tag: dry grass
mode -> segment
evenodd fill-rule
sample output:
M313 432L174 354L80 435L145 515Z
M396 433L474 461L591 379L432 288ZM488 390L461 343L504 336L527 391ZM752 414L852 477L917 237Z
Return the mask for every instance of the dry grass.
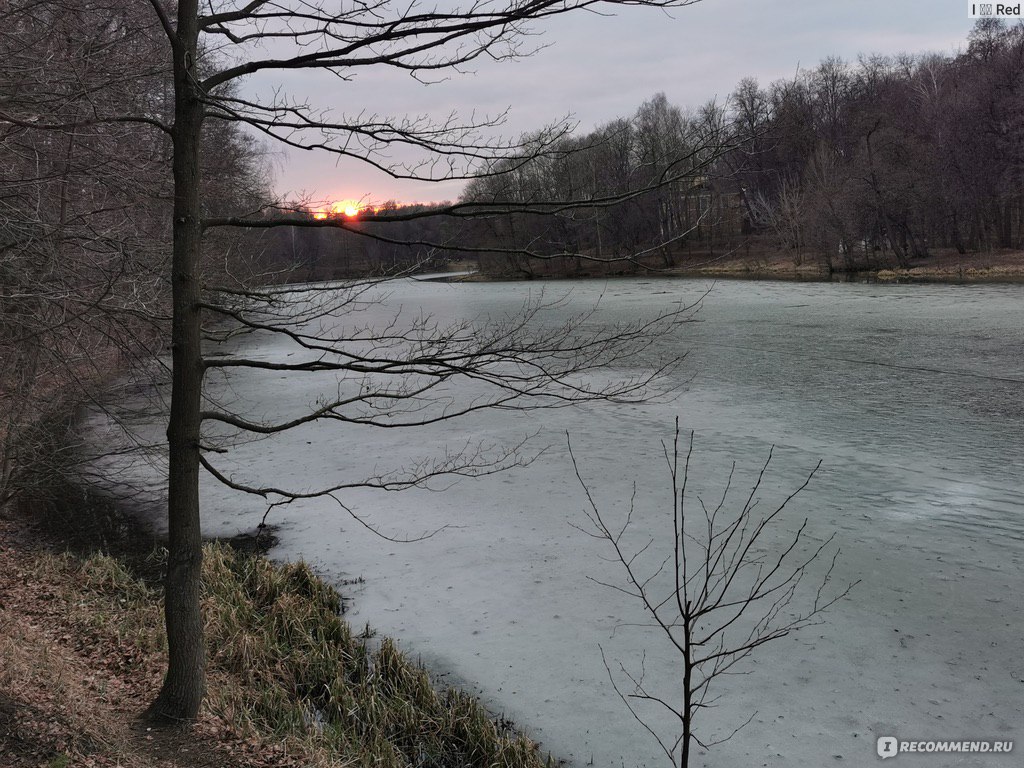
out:
M533 742L498 727L477 700L453 689L437 692L424 669L399 652L388 638L371 650L366 633L356 636L340 615L340 598L303 563L277 566L264 559L242 555L224 546L207 546L204 568L205 599L211 675L209 706L222 717L247 732L298 741L320 765L350 764L386 768L444 766L503 766L529 768L542 765Z
M187 744L174 744L174 737L160 740L135 723L135 717L151 694L159 676L145 655L126 638L119 642L113 629L118 625L110 598L93 596L81 581L82 564L72 558L22 552L0 546L0 764L5 768L68 768L172 768L180 765L173 757L189 748ZM0 540L8 531L0 520ZM197 768L210 762L184 763ZM98 614L89 611L92 604L102 609ZM219 760L218 767L234 764Z
M507 730L474 698L454 689L436 690L425 670L400 652L391 640L374 641L366 631L357 634L340 616L340 597L304 564L274 565L264 558L242 555L223 545L207 545L204 566L204 612L207 626L209 669L207 709L197 727L200 734L231 743L231 754L263 765L360 766L367 768L493 768L538 768L546 764L533 741ZM133 577L118 559L96 555L83 561L68 557L35 556L29 577L34 583L61 584L64 619L75 642L103 648L125 674L144 682L143 690L153 692L158 683L164 641L159 593ZM35 656L47 672L39 678L44 688L58 692L79 674ZM0 648L5 660L16 657L17 636ZM113 741L103 730L86 735L93 746ZM64 696L68 700L89 701L96 691Z

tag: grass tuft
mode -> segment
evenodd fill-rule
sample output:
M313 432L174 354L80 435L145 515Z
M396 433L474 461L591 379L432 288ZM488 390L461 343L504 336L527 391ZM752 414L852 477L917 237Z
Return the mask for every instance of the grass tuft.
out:
M374 644L369 627L356 633L341 617L340 596L304 563L276 565L262 557L239 553L224 545L210 544L205 547L203 576L209 676L207 706L214 715L247 738L263 742L278 741L307 756L310 765L373 768L536 768L551 764L542 758L535 743L494 720L476 698L455 689L436 690L425 670L405 656L388 637ZM157 593L132 576L119 560L97 555L81 565L81 588L114 602L118 640L143 644L146 651L161 648L161 613Z

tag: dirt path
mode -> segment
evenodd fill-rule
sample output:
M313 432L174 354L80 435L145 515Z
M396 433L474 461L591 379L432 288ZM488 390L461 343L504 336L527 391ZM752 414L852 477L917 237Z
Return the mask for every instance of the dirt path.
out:
M76 609L73 585L74 569L64 560L36 546L28 521L0 517L0 764L5 768L225 768L259 765L289 765L278 756L266 761L251 753L251 746L234 740L230 734L218 732L216 720L203 720L191 731L151 729L139 716L155 695L160 682L160 668L154 655L142 652L128 639L81 631L81 611L76 622L71 619Z

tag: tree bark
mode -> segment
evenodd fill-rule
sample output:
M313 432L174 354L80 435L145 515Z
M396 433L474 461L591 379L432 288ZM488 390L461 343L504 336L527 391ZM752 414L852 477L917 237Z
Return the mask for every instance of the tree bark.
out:
M692 739L692 720L694 709L693 669L694 649L692 644L693 634L693 626L689 612L689 602L687 602L686 614L683 618L684 640L684 668L683 691L682 730L681 743L680 768L689 768L690 752L690 743ZM684 542L677 546L683 546Z
M168 558L165 589L165 615L168 643L168 668L163 687L148 713L156 720L178 722L193 720L198 714L205 689L205 659L200 587L202 556L199 498L199 470L200 414L203 361L201 351L201 317L198 266L201 239L200 202L200 158L199 149L203 110L194 72L198 34L196 0L179 0L177 38L174 48L175 121L172 132L174 193L172 276L172 388L170 417L167 432L169 448L168 529Z

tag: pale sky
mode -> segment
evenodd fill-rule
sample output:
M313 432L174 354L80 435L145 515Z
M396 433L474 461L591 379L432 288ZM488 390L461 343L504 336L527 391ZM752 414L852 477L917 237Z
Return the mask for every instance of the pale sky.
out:
M298 75L273 80L290 94L345 113L426 114L442 117L455 110L463 114L496 114L510 107L511 113L500 133L512 137L572 114L583 132L621 116L630 116L643 101L662 90L672 104L693 108L712 98L724 100L742 77L754 76L763 84L794 75L798 67L810 68L831 54L853 61L859 53L952 52L963 47L972 24L963 0L703 0L700 4L670 11L638 7L616 8L614 18L579 11L549 21L534 41L548 47L521 61L479 63L474 73L454 74L448 82L426 86L395 70L366 69L354 81L314 80ZM373 203L392 198L405 202L456 199L463 182L432 184L394 180L353 160L337 163L331 155L293 150L276 156L276 190L293 198L302 192L321 200L363 199ZM268 87L268 83L249 82L245 88Z

